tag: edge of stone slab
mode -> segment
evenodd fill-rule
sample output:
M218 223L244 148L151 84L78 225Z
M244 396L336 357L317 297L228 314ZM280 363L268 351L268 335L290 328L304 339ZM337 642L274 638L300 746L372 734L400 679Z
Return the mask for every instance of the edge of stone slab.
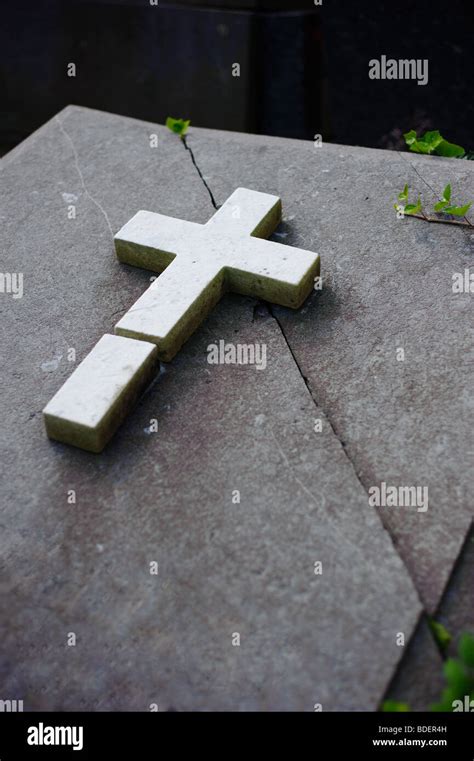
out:
M16 146L4 155L0 160L0 166L5 165L22 153L24 147L29 145L61 115L65 117L72 113L88 113L119 118L135 124L143 126L147 125L168 134L169 130L164 124L106 111L73 104L69 104L55 114L47 121ZM218 135L220 141L236 141L253 145L266 145L269 141L293 147L301 147L305 145L313 147L313 140L308 140L216 129L191 125L187 138L192 140L193 135L212 138ZM383 155L386 159L392 155L401 154L412 162L418 163L422 166L428 162L441 166L450 161L451 167L454 162L462 171L474 172L474 162L452 158L417 154L406 151L392 151L385 149L325 142L323 150L337 151L342 150L354 152Z
M104 111L74 104L69 104L55 114L18 144L0 158L0 169L14 160L23 152L26 147L30 147L49 127L54 125L57 118L63 119L72 114L78 115L84 113L95 114L99 116L105 116L118 118L142 126L148 125L156 131L158 129L165 134L171 134L166 126L158 123L146 121L132 117L126 116L112 112Z
M341 150L383 155L385 157L396 156L401 154L412 160L426 165L427 161L436 165L442 166L449 162L469 171L474 171L474 162L447 157L417 154L407 151L394 151L386 149L355 145L351 145L329 142L325 142L320 150L324 153L324 149ZM219 138L228 141L238 141L256 145L265 144L271 141L294 147L301 147L308 144L313 151L313 140L309 140L240 132L228 130L216 130L210 128L191 126L187 138L192 139L194 132L205 137L211 137L219 132Z

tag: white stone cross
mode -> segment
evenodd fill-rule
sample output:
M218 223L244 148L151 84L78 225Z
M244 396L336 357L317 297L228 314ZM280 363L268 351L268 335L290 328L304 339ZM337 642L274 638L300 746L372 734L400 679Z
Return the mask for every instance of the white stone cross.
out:
M169 361L198 326L224 293L229 290L293 308L299 307L312 290L319 271L319 254L265 240L275 229L281 220L281 201L278 197L239 187L206 224L201 225L141 210L115 235L116 252L120 261L161 273L115 326L115 336L105 335L43 410L49 437L96 452L101 451L151 377L159 359Z

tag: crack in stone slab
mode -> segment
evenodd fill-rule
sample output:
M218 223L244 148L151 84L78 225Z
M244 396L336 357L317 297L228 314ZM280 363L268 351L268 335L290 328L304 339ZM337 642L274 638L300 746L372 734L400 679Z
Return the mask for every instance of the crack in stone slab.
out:
M86 185L83 174L80 167L79 162L78 154L73 141L70 135L65 128L61 120L56 115L54 118L62 133L69 143L73 153L75 166L81 182L84 193L100 211L106 221L112 237L113 239L114 235L107 213L100 203L91 194Z
M315 398L309 381L304 375L279 319L272 311L271 305L268 305L269 314L273 317L279 328L297 369L317 410L321 411L328 423L332 432L339 442L358 482L369 497L368 488L361 479L356 469L355 463L350 456L345 443L340 437L334 424L326 410L324 410ZM407 645L410 645L416 634L422 620L427 619L430 614L420 597L419 593L411 573L404 560L398 551L391 534L385 526L379 515L380 524L382 529L388 536L395 552L397 554L406 570L407 574L410 578L417 593L421 608L419 620L417 625L412 632ZM314 497L304 484L296 477L286 456L281 448L273 431L271 431L277 447L296 481L314 501ZM399 662L394 671L392 679L395 679L400 670L402 664ZM432 641L437 644L433 632L429 630Z
M213 194L208 183L207 182L204 177L201 170L196 162L194 154L190 146L189 146L185 136L183 136L182 141L186 149L189 153L191 157L192 162L197 171L199 176L207 191L210 197L211 202L215 210L218 210L218 205L217 205Z
M432 192L436 196L438 195L432 186L428 182L419 172L415 166L406 158L403 152L398 151L396 152L404 162L404 163L408 165L422 181Z
M318 508L326 509L326 500L322 492L320 495L321 501L319 502L311 491L296 474L294 468L291 463L280 444L273 428L269 430L275 443L276 448L289 471L291 477L295 482L310 499L313 504ZM338 535L338 541L343 544L351 548L359 557L361 561L361 567L370 568L370 560L365 555L362 549L349 541L344 534L339 531L336 523L328 513L326 513L326 520L328 525L335 530ZM311 395L311 398L317 408L319 407ZM332 432L334 433L330 421L328 420ZM422 604L418 597L421 608ZM382 524L382 530L385 530ZM423 608L421 613L425 612Z
M332 432L339 442L358 482L369 498L368 487L361 479L356 469L355 463L349 454L345 442L343 441L327 411L323 409L316 399L309 381L303 373L279 319L273 312L270 304L269 306L269 312L277 324L300 375L316 408L322 412L330 427ZM421 599L413 577L403 558L398 551L391 532L387 529L379 515L380 524L382 528L387 534L393 547L394 551L399 557L405 568L415 588L422 607L422 614L429 615L422 600Z
M271 305L269 305L269 312L270 314L276 322L280 330L297 368L307 388L313 402L316 408L321 410L325 416L335 436L343 448L347 458L351 464L357 479L366 492L368 493L368 490L361 480L357 472L354 464L347 451L345 442L341 438L336 429L333 422L315 398L308 379L304 374L298 362L294 352L290 344L287 336L279 319L273 312Z

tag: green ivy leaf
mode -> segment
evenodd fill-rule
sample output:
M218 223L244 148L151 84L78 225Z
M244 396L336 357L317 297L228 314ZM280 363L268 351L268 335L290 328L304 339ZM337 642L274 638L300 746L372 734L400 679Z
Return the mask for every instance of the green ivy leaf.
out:
M407 183L404 187L403 191L398 195L398 199L401 201L405 201L405 203L408 199L408 197L409 189Z
M410 148L410 151L416 152L416 153L431 154L443 140L443 139L438 130L426 132L424 136L417 139L416 132L413 130L404 135L406 143Z
M412 215L420 213L422 208L421 202L421 198L419 196L417 203L415 204L409 204L405 206L404 211L405 215Z
M456 144L450 142L444 139L438 130L427 131L424 135L417 138L416 131L412 130L404 134L405 141L412 152L427 154L434 154L445 157L460 157L465 155L464 148Z
M418 140L410 145L410 151L417 153L426 154L431 154L434 149L432 145L421 140Z
M409 704L402 702L391 700L385 700L382 705L382 712L406 712L410 711Z
M416 131L412 130L411 130L403 135L406 143L410 147L417 139Z
M431 706L431 710L435 712L452 712L453 708L453 702L458 699L458 691L451 687L446 687L443 691L439 702Z
M166 120L166 126L173 132L183 138L187 132L190 125L190 120L176 119L169 116Z
M443 624L433 619L429 619L429 625L435 639L442 653L445 653L452 639L451 635L444 626Z
M444 673L449 687L456 694L456 698L461 697L470 692L471 688L471 681L467 675L460 660L449 658L444 665Z
M474 637L468 633L464 633L460 638L458 651L460 657L464 664L470 668L474 668ZM474 688L474 683L471 687Z
M463 156L465 152L463 148L457 144L451 143L443 139L436 147L435 153L440 156L447 157L459 157Z
M443 210L444 213L449 214L456 216L465 216L472 204L471 202L463 206L446 206Z
M435 204L434 209L435 212L441 212L449 203L451 199L451 186L449 183L445 188L443 192L442 198L439 202Z
M423 137L420 140L430 146L433 151L436 148L443 142L443 138L438 130L432 131L427 131Z

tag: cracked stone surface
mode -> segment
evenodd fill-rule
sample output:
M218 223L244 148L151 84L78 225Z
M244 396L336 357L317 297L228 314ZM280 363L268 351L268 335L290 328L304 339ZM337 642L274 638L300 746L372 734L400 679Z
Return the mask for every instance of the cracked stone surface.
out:
M474 230L410 219L397 220L392 204L407 181L415 198L420 192L427 207L449 181L455 197L463 202L474 198L474 162L332 145L315 146L309 142L220 133L218 137L208 130L194 130L187 139L197 162L219 205L236 183L259 187L282 196L285 222L275 238L320 253L324 287L296 315L285 309L274 310L313 396L327 414L366 490L384 483L396 486L428 486L430 506L425 514L413 508L378 508L429 612L435 611L472 520L472 502L469 491L473 452L472 345L472 293L452 294L452 276L472 264ZM397 361L398 348L404 348L405 361Z
M70 106L6 157L1 168L4 188L1 215L5 270L24 272L24 298L17 300L1 294L3 376L1 453L2 457L0 675L4 696L23 698L26 709L147 709L156 702L160 709L299 710L376 709L403 654L395 639L403 631L408 642L421 613L419 598L405 568L323 410L313 401L276 320L250 297L226 296L171 364L165 367L104 453L98 456L47 441L39 411L71 373L70 348L76 349L78 362L148 286L150 273L119 264L114 255L112 236L140 207L201 223L213 212L209 194L182 143L162 127ZM249 366L208 365L207 346L220 340L267 345L266 371ZM256 177L251 185L268 190L270 177ZM149 133L159 134L159 148L149 148ZM315 418L322 420L322 432L315 432ZM76 207L76 219L67 218L71 205ZM157 434L149 423L159 420Z

